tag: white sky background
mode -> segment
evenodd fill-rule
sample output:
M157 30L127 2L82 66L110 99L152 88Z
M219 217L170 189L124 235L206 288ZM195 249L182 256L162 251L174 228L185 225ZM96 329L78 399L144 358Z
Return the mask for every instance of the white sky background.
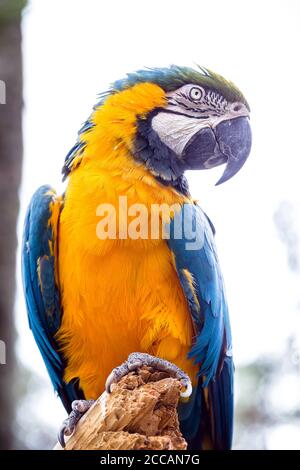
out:
M277 355L284 349L286 337L299 328L299 277L288 270L285 249L278 239L272 216L281 201L290 201L300 213L299 117L300 103L299 85L300 5L299 0L232 0L211 2L199 0L106 1L82 0L31 0L23 20L24 75L25 85L24 136L25 154L21 202L20 233L26 207L34 190L42 184L49 183L59 190L63 189L60 172L65 155L75 142L77 131L88 116L99 92L106 90L109 83L143 66L188 65L199 63L234 81L246 95L252 110L253 148L251 156L242 171L234 178L220 187L213 187L224 168L188 174L192 193L213 220L217 230L217 242L229 298L236 365L242 364L265 355ZM46 377L45 369L28 327L19 278L19 294L17 298L17 324L20 335L19 350L21 359L42 377ZM50 385L42 403L47 400L45 422L52 421L57 425L64 416L60 402L54 398ZM273 437L271 447L279 447L284 431Z

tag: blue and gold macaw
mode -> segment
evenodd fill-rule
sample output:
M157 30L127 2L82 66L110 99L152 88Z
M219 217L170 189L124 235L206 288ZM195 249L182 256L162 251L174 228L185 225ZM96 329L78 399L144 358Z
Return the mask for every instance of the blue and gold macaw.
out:
M108 92L104 93L80 131L78 140L65 159L62 175L69 180L65 193L59 197L49 185L40 187L31 200L25 220L22 262L24 286L30 327L44 360L53 385L70 416L64 426L61 437L71 431L78 417L101 392L126 373L144 364L166 369L178 376L185 386L183 394L190 395L189 376L194 387L188 402L180 404L181 429L191 449L211 448L228 450L231 446L233 419L233 369L230 326L223 282L215 246L213 225L198 205L192 200L184 173L188 169L208 169L226 163L226 168L217 185L227 180L239 171L250 153L251 141L248 103L234 84L207 69L172 66L167 68L141 70L114 83ZM151 214L152 207L172 207L169 216L160 215L158 220L163 229L159 236L126 236L119 220L124 219L124 197L128 208L140 204ZM117 222L112 230L114 236L99 236L99 216L106 216L102 205L115 208ZM182 225L179 237L174 228L178 219ZM134 215L128 212L128 226ZM146 229L150 223L150 214L146 219ZM106 223L110 228L111 218L107 218ZM170 237L164 236L168 228Z

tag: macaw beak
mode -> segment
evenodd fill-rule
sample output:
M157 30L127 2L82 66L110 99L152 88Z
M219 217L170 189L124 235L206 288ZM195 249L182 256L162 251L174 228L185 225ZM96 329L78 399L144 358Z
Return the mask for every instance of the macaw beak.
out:
M216 184L219 185L233 177L242 167L246 161L250 153L252 141L252 135L248 117L240 117L225 121L224 121L217 125L215 132L218 143L221 151L227 158L227 163L223 174Z
M206 127L197 132L190 140L187 144L183 152L183 157L190 169L209 169L220 165L226 163L225 172L215 185L221 184L233 177L242 167L246 161L250 153L252 140L251 130L248 117L243 116L222 121L214 128Z

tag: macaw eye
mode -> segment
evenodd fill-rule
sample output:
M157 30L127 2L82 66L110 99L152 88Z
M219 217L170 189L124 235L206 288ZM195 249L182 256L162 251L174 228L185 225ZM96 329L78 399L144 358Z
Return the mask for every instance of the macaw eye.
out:
M194 87L190 89L189 93L189 97L194 101L200 101L204 94L202 89L197 87Z

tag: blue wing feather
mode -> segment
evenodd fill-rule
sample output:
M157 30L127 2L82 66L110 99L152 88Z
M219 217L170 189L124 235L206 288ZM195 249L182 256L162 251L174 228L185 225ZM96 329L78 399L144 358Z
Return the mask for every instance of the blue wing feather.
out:
M63 379L65 365L65 361L59 350L55 337L61 322L61 310L59 289L55 281L55 263L54 254L49 246L54 243L54 233L49 221L51 214L51 203L56 193L48 186L41 186L33 196L27 211L24 227L22 251L22 276L28 316L29 324L44 361L54 388L60 397L65 407L69 412L71 403L74 399L81 398L82 394L75 383L66 384Z
M177 271L190 308L193 321L197 331L196 339L189 353L189 357L199 366L199 377L202 387L196 389L195 393L201 396L203 387L207 387L207 401L203 396L197 400L193 399L188 405L193 411L189 416L185 410L184 428L189 439L195 436L196 428L200 437L201 421L208 410L211 439L214 447L218 449L227 449L231 447L233 420L233 366L231 354L231 332L225 290L215 245L213 227L210 221L198 205L186 204L181 208L185 216L177 214L171 224L169 246L174 254ZM197 312L191 303L191 293L183 279L182 272L188 271L194 280L193 284L200 306L200 312ZM175 227L179 219L182 224L181 237L175 235ZM187 230L187 225L193 229ZM195 315L199 317L195 322ZM198 410L195 414L195 405ZM204 405L207 409L204 414Z

